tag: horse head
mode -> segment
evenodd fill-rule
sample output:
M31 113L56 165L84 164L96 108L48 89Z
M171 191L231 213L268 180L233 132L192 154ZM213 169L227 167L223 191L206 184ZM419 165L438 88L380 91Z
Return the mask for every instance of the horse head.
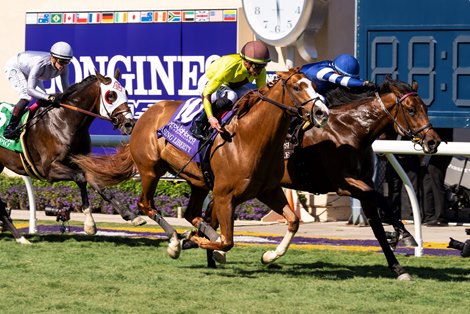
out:
M100 102L99 111L101 115L110 119L115 129L118 128L122 134L130 135L135 124L135 120L128 105L128 101L127 92L118 80L120 76L120 72L117 68L114 78L104 76L97 71L96 72L96 76L100 84Z
M311 81L302 73L301 74L299 67L294 69L291 69L287 72L278 72L277 75L282 83L282 103L295 107L297 115L304 120L314 124L317 127L321 127L325 125L327 121L329 113L329 110L325 104L324 97L317 93ZM283 97L285 93L288 95L287 99ZM269 84L275 85L275 82Z
M432 127L427 114L427 107L417 92L418 88L418 84L415 80L412 85L399 81L393 80L388 75L380 87L380 94L391 93L392 100L392 104L387 110L381 101L381 103L391 119L393 120L395 131L400 135L408 137L416 144L420 145L425 153L431 154L436 152L441 140L438 134Z

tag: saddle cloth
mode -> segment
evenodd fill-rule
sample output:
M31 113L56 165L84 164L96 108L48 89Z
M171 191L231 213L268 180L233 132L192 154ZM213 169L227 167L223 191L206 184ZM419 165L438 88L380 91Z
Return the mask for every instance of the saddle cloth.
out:
M15 152L22 153L23 149L19 138L15 140L6 139L3 136L4 131L7 126L11 116L11 113L15 105L3 102L0 102L0 146L7 149ZM26 111L26 114L23 115L21 123L24 124L27 120L29 115L29 111ZM21 131L24 132L25 130Z
M193 137L190 128L194 120L203 112L202 99L199 97L189 99L180 105L171 118L168 124L157 130L157 137L163 137L170 143L183 152L184 152L192 157L192 161L201 162L202 157L199 151L200 140ZM224 115L221 122L223 123L229 120L232 114L233 113L229 112ZM211 140L215 139L216 132L211 136Z

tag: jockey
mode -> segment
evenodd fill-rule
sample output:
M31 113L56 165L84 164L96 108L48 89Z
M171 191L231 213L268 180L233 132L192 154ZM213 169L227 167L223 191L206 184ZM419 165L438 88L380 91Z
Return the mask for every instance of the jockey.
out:
M63 91L69 87L69 73L67 65L69 64L73 56L73 52L71 47L67 42L60 41L52 45L50 52L30 51L26 51L18 54L7 61L5 68L5 73L10 83L19 95L20 99L14 107L10 121L4 132L4 137L8 139L16 139L19 135L17 127L25 108L32 98L41 99L45 100L54 105L58 100L55 95L48 95L45 91L43 81L50 80L60 75Z
M232 54L224 56L214 61L207 69L205 75L209 79L202 92L202 98L204 111L194 122L191 128L191 132L195 138L205 139L204 129L209 121L211 127L222 133L221 126L218 119L213 115L225 110L229 109L238 98L237 94L234 90L242 88L245 84L250 83L256 80L257 89L263 87L266 83L266 64L271 61L267 46L262 41L250 41L244 45L239 54ZM214 101L214 108L211 106Z
M375 83L363 80L359 78L359 74L360 68L357 59L351 55L347 54L341 54L334 59L333 61L329 60L304 65L301 70L316 86L317 92L324 96L329 90L336 88L339 85L351 88L360 88L375 89L376 87Z

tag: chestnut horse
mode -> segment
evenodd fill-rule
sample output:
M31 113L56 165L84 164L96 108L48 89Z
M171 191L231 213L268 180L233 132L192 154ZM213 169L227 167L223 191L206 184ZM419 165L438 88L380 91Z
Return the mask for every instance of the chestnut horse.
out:
M310 81L295 68L287 72L280 72L277 79L259 90L251 91L240 99L236 105L233 118L224 126L225 132L216 136L210 149L210 166L214 175L213 186L213 205L211 225L204 221L202 215L203 202L209 192L209 188L204 179L200 164L191 161L192 157L171 145L162 137L158 138L156 132L167 124L182 101L163 101L156 104L143 114L136 124L128 145L124 145L115 155L80 157L74 159L85 171L87 180L101 186L114 185L135 175L135 166L140 174L142 185L142 193L138 202L138 209L162 225L170 239L168 254L175 259L180 255L181 246L176 232L160 215L154 201L154 196L159 178L169 171L176 173L192 187L189 202L184 217L209 239L194 234L191 239L202 248L214 250L214 259L220 262L225 262L225 252L233 248L234 210L236 206L250 199L257 198L274 210L285 217L288 222L288 231L276 251L265 253L265 263L284 255L299 226L299 221L289 206L280 184L280 180L283 174L283 143L287 133L291 118L296 115L309 122L320 126L325 122L328 112L321 96L316 93ZM214 230L220 225L221 236Z
M118 128L122 134L131 134L135 121L127 103L127 94L125 90L117 80L119 72L115 73L116 78L105 77L99 73L87 77L83 81L71 86L62 94L60 107L39 107L25 126L25 132L22 136L31 168L25 170L25 163L19 153L0 147L0 173L5 167L20 175L33 175L48 182L63 181L74 181L79 187L82 200L82 210L86 215L84 224L85 232L89 234L96 234L96 226L92 216L87 189L87 182L81 169L70 161L73 156L91 153L91 141L89 133L89 128L95 117L101 118L112 122L114 128ZM115 209L119 211L119 203L103 189L92 185L103 198L114 205ZM7 225L17 241L26 242L11 223ZM1 220L8 220L3 209L3 202L0 206L0 216L4 216ZM137 225L141 224L142 218L137 216ZM124 217L132 221L136 217Z
M339 195L350 196L359 200L370 225L385 255L390 269L401 279L410 279L409 274L401 267L389 245L376 207L380 207L387 213L391 212L383 195L374 189L373 177L374 171L374 158L371 143L389 128L393 127L399 134L412 138L427 153L435 153L440 142L440 137L432 128L427 115L427 108L417 93L417 84L410 85L387 77L380 87L378 92L355 94L348 92L344 89L337 89L326 95L330 105L330 114L327 124L321 129L313 128L305 132L301 144L285 163L285 172L281 182L282 186L292 189L316 193L335 192ZM410 243L416 243L401 221L395 218L394 227Z

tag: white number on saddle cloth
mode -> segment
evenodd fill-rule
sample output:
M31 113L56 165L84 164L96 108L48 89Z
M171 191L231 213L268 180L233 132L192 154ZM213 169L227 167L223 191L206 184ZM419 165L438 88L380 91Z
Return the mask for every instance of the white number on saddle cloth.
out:
M100 86L101 93L100 110L100 115L110 117L114 110L122 104L128 102L128 98L125 90L119 82L115 78L111 78L112 82L109 84L105 84L101 83ZM117 96L115 101L111 103L106 100L106 95L110 92L115 92ZM131 116L127 118L132 118Z
M187 100L181 109L175 116L173 120L173 121L177 121L181 123L186 125L188 123L193 121L199 114L203 110L202 101L200 97L194 97L196 98L191 98Z

